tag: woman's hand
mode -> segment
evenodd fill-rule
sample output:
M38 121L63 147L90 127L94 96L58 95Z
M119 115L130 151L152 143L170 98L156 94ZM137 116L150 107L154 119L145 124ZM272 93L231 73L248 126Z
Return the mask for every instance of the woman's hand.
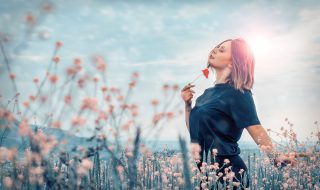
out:
M296 153L292 152L285 154L281 154L276 157L275 162L274 164L278 166L287 166L289 164L294 167L295 166L296 166L298 162L295 158L301 156Z
M186 104L190 104L191 106L193 96L193 92L194 93L196 92L191 89L191 88L195 86L196 85L191 85L190 83L184 87L181 91L181 96L183 100L184 100Z

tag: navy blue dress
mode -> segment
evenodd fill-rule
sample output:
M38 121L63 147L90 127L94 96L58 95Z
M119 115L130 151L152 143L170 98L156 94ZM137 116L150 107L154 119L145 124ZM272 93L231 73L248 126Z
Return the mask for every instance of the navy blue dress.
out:
M244 90L244 93L234 88L231 83L220 83L206 89L203 94L196 99L196 102L190 113L189 121L190 131L190 138L192 143L199 143L201 147L199 169L203 160L203 152L207 157L209 150L218 149L217 161L221 167L225 158L229 159L231 163L233 172L235 172L236 177L240 177L238 172L241 168L247 171L247 167L239 155L240 153L240 149L237 142L240 138L245 127L252 125L261 124L256 112L256 110L251 90Z

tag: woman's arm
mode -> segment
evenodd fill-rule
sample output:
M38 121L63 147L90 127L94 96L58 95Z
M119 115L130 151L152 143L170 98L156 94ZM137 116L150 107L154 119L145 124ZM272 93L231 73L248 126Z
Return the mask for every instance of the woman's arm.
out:
M271 150L273 147L273 145L271 139L268 135L265 129L260 125L253 125L245 128L247 129L247 130L257 145L269 147Z
M187 103L186 101L185 106L185 115L186 125L189 132L190 133L189 121L190 113L190 112L192 108L192 103Z
M294 165L296 162L296 160L290 156L286 155L283 155L277 154L275 150L274 149L271 138L269 136L264 128L260 125L253 125L245 128L247 129L247 130L258 146L267 154L270 159L273 159L275 165L276 164L279 162L286 162L286 161Z

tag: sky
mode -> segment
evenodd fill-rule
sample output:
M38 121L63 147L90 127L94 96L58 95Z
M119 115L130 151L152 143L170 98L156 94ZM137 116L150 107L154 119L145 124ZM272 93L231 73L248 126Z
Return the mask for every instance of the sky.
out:
M98 54L104 57L108 65L107 71L108 79L112 85L126 87L132 71L137 71L141 74L131 100L141 106L142 123L151 117L152 109L149 102L156 97L163 102L162 84L177 84L181 88L198 76L206 65L207 57L211 49L225 39L241 37L247 41L252 48L255 56L255 82L252 90L259 119L263 127L279 131L281 126L288 127L285 117L292 123L299 139L306 139L316 128L314 122L320 120L320 76L320 31L320 2L316 0L312 1L210 1L145 1L141 0L127 1L80 0L76 1L54 1L54 11L41 19L30 35L26 36L26 28L23 19L26 13L38 14L41 1L1 0L0 9L0 33L11 35L13 42L5 46L13 70L17 75L17 85L23 99L36 90L31 80L36 76L43 76L52 54L54 43L59 40L63 42L63 48L59 54L62 66L69 64L76 56L88 62L90 56ZM185 123L185 118L183 114L163 126L160 133L156 131L147 135L151 140L157 133L162 140L177 140L179 134L188 139L189 135ZM1 54L0 74L2 101L11 98L13 93L3 59L3 54ZM196 81L194 100L207 88L213 86L214 77L211 72L208 79L201 77ZM174 103L179 105L178 109L184 109L184 104L178 91L174 98ZM245 130L240 141L254 141ZM24 46L16 45L26 40ZM63 67L57 71L64 73ZM41 40L38 34L42 34Z

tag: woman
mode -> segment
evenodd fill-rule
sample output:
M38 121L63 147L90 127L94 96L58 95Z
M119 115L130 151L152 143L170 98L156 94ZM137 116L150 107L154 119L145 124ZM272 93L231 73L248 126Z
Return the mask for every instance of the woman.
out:
M224 168L231 166L231 170L235 175L234 182L241 181L241 187L249 187L249 178L242 179L247 171L247 167L239 155L240 149L237 143L241 136L244 128L246 129L255 141L267 154L275 163L290 163L293 165L297 162L293 157L289 157L288 154L275 156L271 140L262 126L256 112L251 90L254 82L254 65L255 63L253 53L245 40L239 38L237 39L229 39L222 42L215 47L210 53L208 59L208 65L215 74L214 86L207 88L202 95L197 98L194 106L192 109L192 100L194 91L190 89L196 85L187 84L181 91L181 96L185 102L186 113L185 116L187 127L190 133L191 143L197 143L201 146L200 159L198 166L199 170L204 160L203 153L207 156L209 151L217 150L216 162L218 162L220 167L223 166L220 171L224 174Z

